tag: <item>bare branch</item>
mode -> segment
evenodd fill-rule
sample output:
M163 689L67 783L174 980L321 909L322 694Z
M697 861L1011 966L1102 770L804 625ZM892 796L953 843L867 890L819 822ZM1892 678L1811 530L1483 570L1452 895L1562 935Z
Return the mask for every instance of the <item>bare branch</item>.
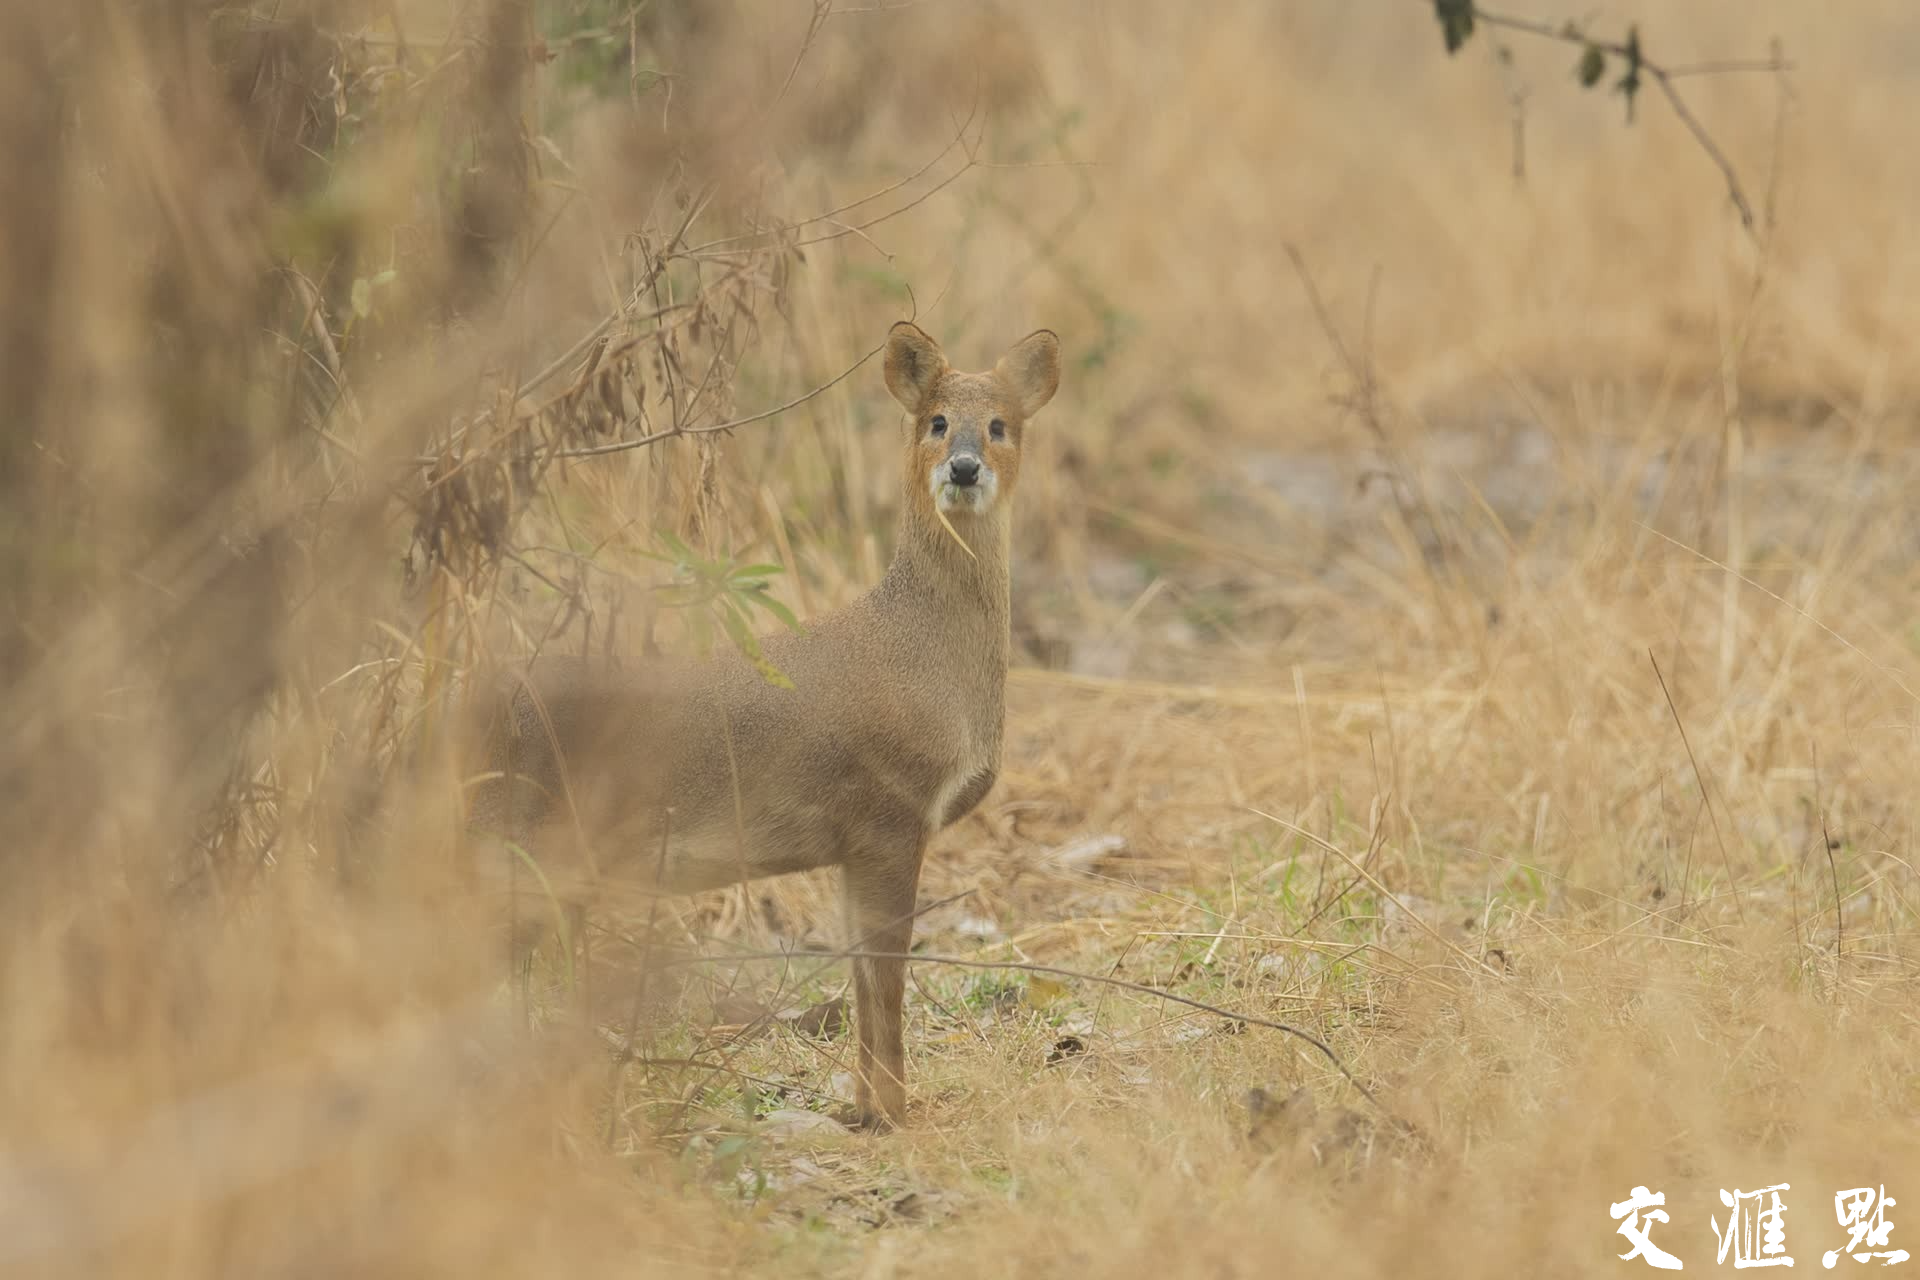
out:
M766 109L766 114L771 115L785 98L803 61L815 42L819 32L833 8L833 0L813 0L813 7L806 30L779 90Z
M1758 73L1781 73L1797 69L1795 64L1776 54L1766 59L1727 60L1688 64L1667 68L1665 73L1672 79L1725 74Z
M867 6L833 9L830 16L835 17L854 15L891 13L905 11L922 6L927 0L895 0L891 3L882 2Z
M523 394L544 383L578 359L590 346L619 322L651 287L670 259L693 222L712 199L717 185L710 183L689 205L685 216L645 277L629 292L627 302L616 311L605 317L571 347L529 379L522 382L518 390ZM653 314L658 315L677 308L670 305Z
M860 223L843 225L840 229L830 233L794 242L795 248L831 241L864 231L883 222L888 221L916 207L940 192L979 165L978 161L970 155L967 161L963 166L916 198L887 213Z
M719 238L685 250L689 256L699 256L724 246L786 234L817 222L831 221L852 210L881 198L910 185L932 170L958 146L962 145L977 113L977 102L948 142L921 167L905 177L856 200L822 213L767 229Z
M644 447L675 436L711 434L730 430L777 416L816 397L844 380L878 354L885 347L883 343L874 347L832 379L783 404L756 414L726 422L696 427L677 426L634 439L614 442L603 445L557 451L553 456L560 458L597 457Z
M1752 234L1755 228L1754 212L1731 162L1688 106L1672 83L1671 75L1664 70L1647 64L1642 65L1655 79L1676 115L1693 135L1700 146L1721 171L1727 185L1729 196L1739 213L1743 226Z
M1669 68L1646 57L1643 50L1627 43L1592 38L1574 26L1557 27L1541 20L1489 12L1474 5L1471 10L1473 19L1488 25L1584 48L1597 49L1613 56L1627 59L1654 79L1679 120L1722 174L1730 197L1748 234L1757 234L1753 208L1732 162L1681 96L1673 81L1679 77L1738 72L1767 71L1781 73L1793 67L1777 54L1765 60L1743 60L1692 64Z

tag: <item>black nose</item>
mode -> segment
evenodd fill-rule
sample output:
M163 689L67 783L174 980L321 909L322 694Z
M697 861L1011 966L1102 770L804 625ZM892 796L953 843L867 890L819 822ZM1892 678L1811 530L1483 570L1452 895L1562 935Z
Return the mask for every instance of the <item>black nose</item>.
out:
M949 461L949 473L952 481L956 486L965 487L973 485L978 478L981 468L979 459L964 455L956 455Z

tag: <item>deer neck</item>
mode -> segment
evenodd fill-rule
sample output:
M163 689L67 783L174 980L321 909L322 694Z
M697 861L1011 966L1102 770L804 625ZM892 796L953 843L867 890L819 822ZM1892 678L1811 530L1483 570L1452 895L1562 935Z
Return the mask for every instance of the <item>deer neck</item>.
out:
M931 651L921 657L941 656L960 672L990 680L997 690L1005 676L1009 643L1010 583L1008 514L1004 503L984 515L950 514L951 532L941 524L928 499L909 502L903 512L895 554L881 586L890 606L918 616L911 633Z

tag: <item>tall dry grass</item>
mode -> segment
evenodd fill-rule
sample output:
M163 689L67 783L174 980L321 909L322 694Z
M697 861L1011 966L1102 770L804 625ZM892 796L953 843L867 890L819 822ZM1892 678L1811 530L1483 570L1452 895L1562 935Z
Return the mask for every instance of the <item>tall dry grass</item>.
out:
M0 440L5 945L0 946L0 1265L30 1275L782 1270L786 1273L1599 1273L1625 1265L1607 1208L1639 1184L1665 1190L1672 1220L1653 1237L1697 1269L1712 1259L1719 1190L1790 1183L1787 1243L1802 1268L1841 1243L1834 1192L1913 1183L1914 618L1912 165L1915 23L1902 5L1618 5L1593 21L1673 66L1786 50L1793 72L1689 76L1679 84L1754 199L1759 233L1741 231L1716 168L1661 101L1580 93L1569 47L1486 30L1449 60L1427 5L590 5L8 6L0 14L0 390L15 422ZM868 354L903 313L972 365L1038 323L1064 334L1071 365L1021 490L1007 768L989 803L935 845L920 930L930 953L1114 976L1313 1031L1420 1137L1406 1141L1302 1043L1097 983L919 964L908 1011L916 1116L900 1134L857 1138L792 1116L843 1093L844 1044L773 1016L835 995L833 963L726 959L836 938L831 882L797 879L676 903L644 947L645 912L598 911L522 965L460 859L458 778L437 763L467 682L533 647L630 654L696 643L685 612L659 606L664 533L709 554L779 562L781 598L816 615L871 583L888 553L897 439ZM1305 1085L1318 1114L1247 1107Z

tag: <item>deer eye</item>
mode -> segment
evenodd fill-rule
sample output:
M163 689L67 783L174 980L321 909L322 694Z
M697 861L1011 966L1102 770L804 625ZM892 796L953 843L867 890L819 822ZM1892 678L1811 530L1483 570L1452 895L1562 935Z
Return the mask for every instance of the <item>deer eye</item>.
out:
M936 415L930 421L931 434L936 438L943 437L947 430L948 424L944 416Z
M1006 430L1004 422L999 419L993 419L989 424L990 437L995 440L1004 439Z

